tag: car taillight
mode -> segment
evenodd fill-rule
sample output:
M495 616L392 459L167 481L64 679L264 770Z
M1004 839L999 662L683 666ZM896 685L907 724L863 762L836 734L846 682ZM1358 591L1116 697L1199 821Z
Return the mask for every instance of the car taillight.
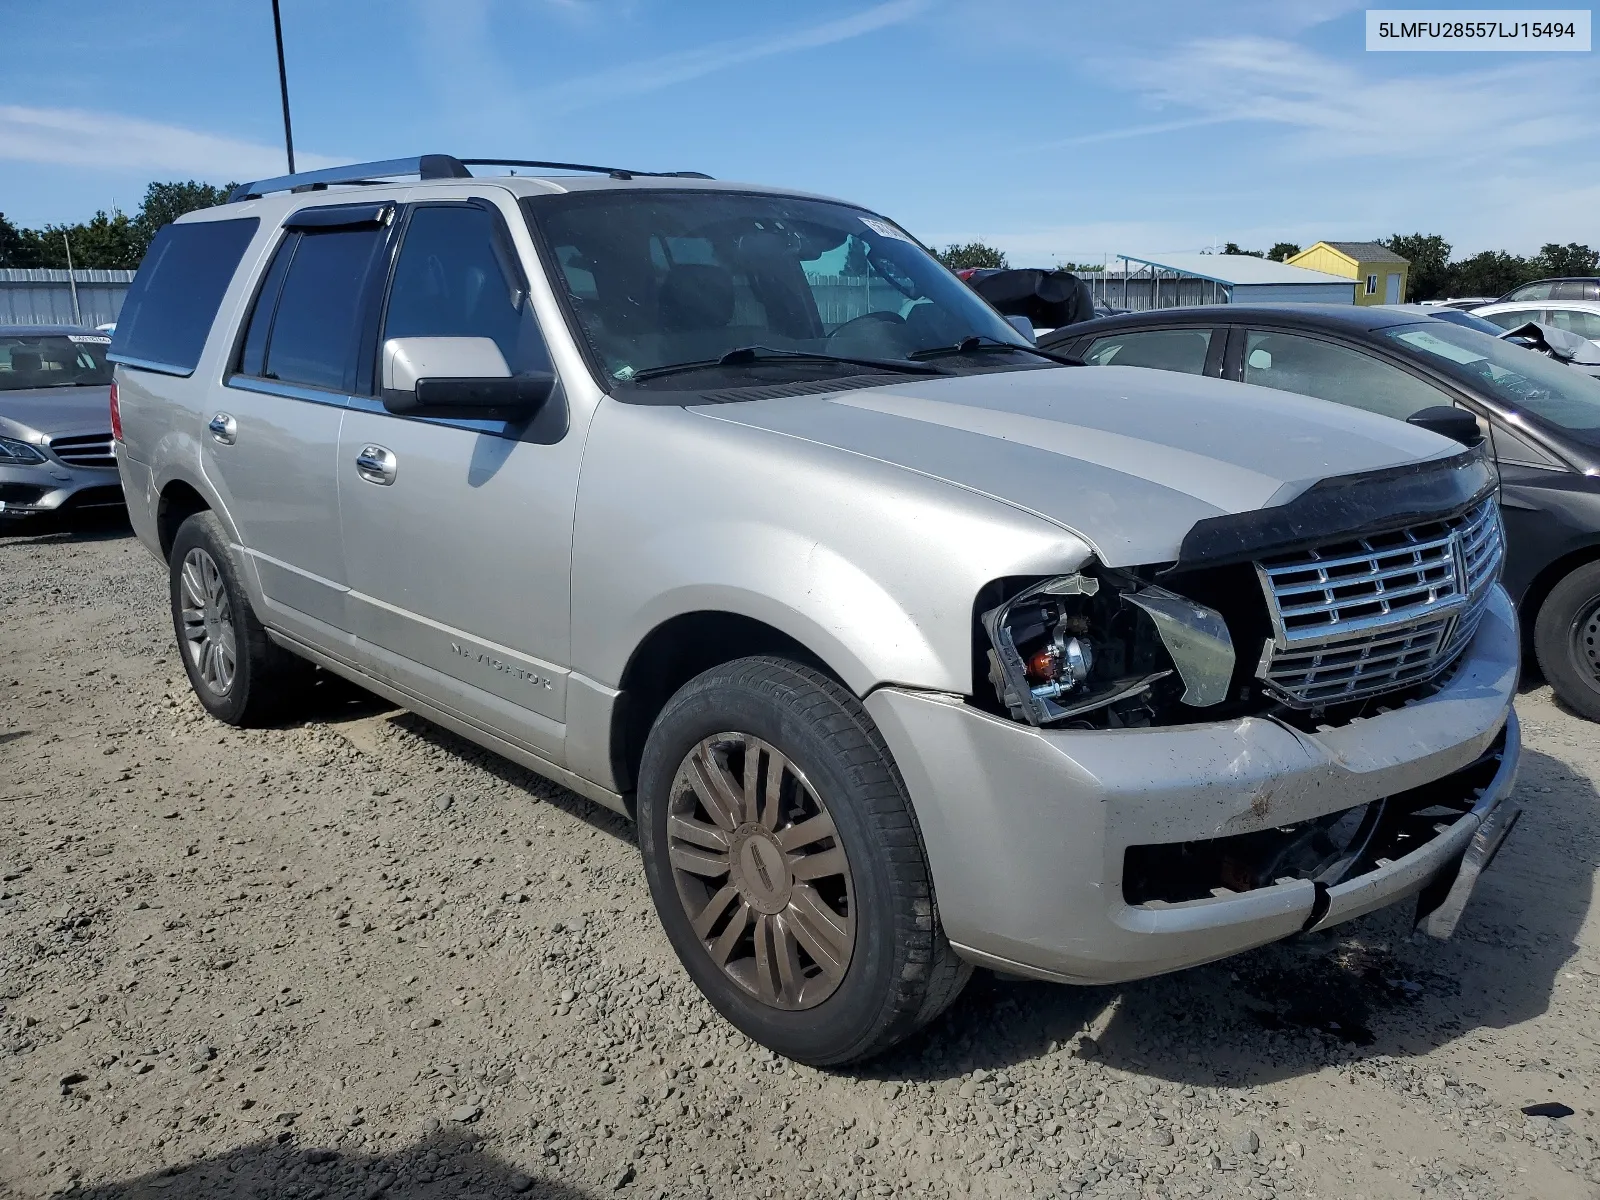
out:
M113 381L110 386L109 398L110 418L113 437L115 441L119 442L123 441L123 434L120 416L118 389L117 384Z

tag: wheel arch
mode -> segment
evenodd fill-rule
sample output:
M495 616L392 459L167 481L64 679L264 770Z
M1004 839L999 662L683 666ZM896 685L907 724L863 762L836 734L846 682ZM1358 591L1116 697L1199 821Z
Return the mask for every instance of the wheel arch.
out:
M1600 537L1596 540L1571 550L1548 563L1536 574L1525 590L1518 604L1518 613L1523 646L1527 656L1532 656L1534 631L1539 612L1552 590L1573 570L1600 559Z
M621 675L619 698L613 710L610 743L611 765L618 790L631 799L646 738L665 704L689 679L724 663L764 653L786 657L818 669L848 688L839 672L800 639L770 623L733 610L703 609L676 614L656 624L634 648Z
M172 545L182 523L196 513L216 510L198 488L179 478L170 480L163 485L158 495L156 510L156 524L162 560L170 560Z

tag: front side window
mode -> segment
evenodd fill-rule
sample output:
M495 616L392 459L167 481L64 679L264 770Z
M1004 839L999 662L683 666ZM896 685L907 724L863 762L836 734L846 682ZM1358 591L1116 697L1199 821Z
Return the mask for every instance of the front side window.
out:
M243 373L310 387L347 392L354 389L369 276L386 232L379 226L289 232L265 277L247 327L240 364Z
M651 369L684 364L708 364L692 384L736 385L752 376L715 363L731 351L759 348L763 366L792 379L873 369L826 361L843 357L910 362L926 352L945 353L970 340L974 349L938 361L941 368L958 371L1039 365L1011 326L892 222L841 204L777 195L695 191L584 192L528 200L524 210L553 257L552 277L606 376L625 385Z
M1551 287L1549 298L1553 300L1581 300L1585 298L1585 283L1580 280L1568 280L1555 283Z
M1297 334L1252 330L1247 333L1244 364L1244 382L1320 398L1402 420L1425 408L1453 403L1451 396L1402 369L1351 348ZM1441 322L1434 322L1444 329L1456 328Z
M1525 413L1572 433L1590 444L1600 446L1600 381L1542 354L1472 330L1430 320L1426 323L1382 329L1382 335L1449 375L1486 394L1513 413Z
M382 335L383 339L423 336L467 336L492 338L514 375L551 369L549 358L513 251L492 211L472 205L420 206L410 217L397 261Z
M105 356L110 339L100 335L0 335L0 391L61 387L104 386L112 382L112 369Z
M1525 308L1478 314L1484 319L1505 330L1516 328L1531 321L1536 322L1544 320L1544 311L1536 308Z
M1092 365L1137 366L1193 374L1203 374L1214 331L1208 328L1194 329L1150 330L1103 337L1094 340L1083 357Z

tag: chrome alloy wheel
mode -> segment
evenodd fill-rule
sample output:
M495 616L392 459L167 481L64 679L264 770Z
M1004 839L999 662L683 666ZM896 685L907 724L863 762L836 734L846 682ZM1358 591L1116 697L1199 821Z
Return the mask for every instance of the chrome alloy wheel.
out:
M1600 683L1600 603L1595 603L1573 623L1573 662L1581 669L1586 666L1589 674Z
M219 697L228 695L233 686L237 667L237 644L229 599L218 564L204 548L194 547L183 559L180 588L183 632L186 651L198 677L209 691Z
M701 740L683 761L674 779L667 821L668 854L677 891L695 934L713 961L734 982L764 1004L788 1011L818 1006L839 987L850 964L855 938L855 906L849 861L826 805L797 767L773 746L747 734L728 732Z

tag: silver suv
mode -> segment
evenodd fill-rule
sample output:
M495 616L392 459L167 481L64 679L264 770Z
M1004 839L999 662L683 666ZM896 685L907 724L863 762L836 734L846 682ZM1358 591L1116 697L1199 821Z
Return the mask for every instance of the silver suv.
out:
M1513 818L1518 638L1498 576L1501 538L1492 471L1480 452L1372 414L1236 384L1131 368L1084 369L1036 349L890 219L838 201L693 176L425 157L252 183L160 234L131 289L115 335L122 476L136 532L170 567L172 619L194 691L219 720L244 724L291 705L307 663L343 676L636 820L645 873L666 932L689 974L727 1019L758 1041L805 1063L838 1065L883 1051L949 1006L975 966L1070 983L1111 983L1202 963L1416 896L1425 928L1445 936ZM473 177L471 165L546 173Z

